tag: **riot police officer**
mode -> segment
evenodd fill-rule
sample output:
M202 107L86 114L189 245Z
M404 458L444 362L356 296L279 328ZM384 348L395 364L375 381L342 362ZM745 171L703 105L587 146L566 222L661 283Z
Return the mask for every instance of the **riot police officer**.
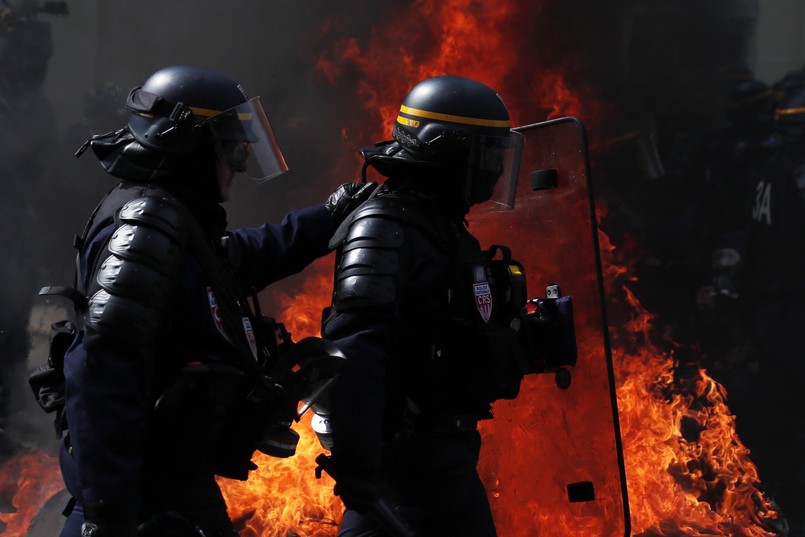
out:
M465 224L471 206L489 200L509 184L512 159L519 136L510 130L509 111L500 96L491 88L474 80L456 76L438 76L419 82L404 99L393 128L393 140L363 151L366 163L387 178L372 197L351 215L332 240L338 247L332 306L325 312L322 334L342 349L348 361L331 394L332 457L329 463L336 479L335 490L347 507L339 533L341 537L391 535L389 525L377 505L390 506L417 535L491 536L496 534L487 496L476 469L480 449L479 420L491 418L490 403L498 398L516 395L523 372L518 335L512 330L506 312L511 310L496 287L505 283L490 276L489 261L495 254L482 249ZM500 361L493 365L489 358L495 353Z
M358 183L343 185L324 203L292 212L280 223L227 231L223 202L229 198L235 174L245 173L254 178L271 178L287 169L258 96L249 98L235 81L214 69L177 64L158 70L128 95L127 108L132 112L125 128L87 141L106 172L122 180L97 207L78 242L78 268L76 291L57 290L74 299L78 313L76 335L64 358L67 433L60 456L63 476L74 503L62 533L63 537L146 535L236 535L214 475L243 479L254 466L250 459L264 433L272 407L264 402L257 380L277 350L270 323L250 308L248 297L270 283L294 273L328 252L328 241L337 226L368 190Z
M789 520L791 535L802 535L805 530L805 466L802 455L805 444L805 414L802 410L801 394L805 384L805 369L803 360L805 309L805 212L805 84L800 76L789 77L775 111L772 137L767 144L769 155L767 162L752 179L745 216L746 228L746 246L743 277L746 299L744 306L749 316L749 334L757 355L762 385L760 397L755 397L762 410L752 417L756 422L753 428L760 428L757 442L749 445L757 461L761 481Z

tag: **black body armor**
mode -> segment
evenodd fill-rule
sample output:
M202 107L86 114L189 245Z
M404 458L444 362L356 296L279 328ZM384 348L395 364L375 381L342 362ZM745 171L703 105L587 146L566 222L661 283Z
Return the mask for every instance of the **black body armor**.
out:
M476 239L459 223L446 219L430 200L412 192L385 190L357 210L342 237L337 261L333 307L325 316L343 312L391 308L399 308L403 319L415 319L416 332L407 332L400 353L404 380L402 389L418 408L466 412L486 416L489 403L497 399L516 397L522 377L529 369L529 358L519 332L526 305L526 282L522 266L511 258L508 248L494 245L489 251L482 251ZM404 288L414 251L409 247L406 231L413 228L449 257L448 269L439 278L438 291L427 296L413 296Z

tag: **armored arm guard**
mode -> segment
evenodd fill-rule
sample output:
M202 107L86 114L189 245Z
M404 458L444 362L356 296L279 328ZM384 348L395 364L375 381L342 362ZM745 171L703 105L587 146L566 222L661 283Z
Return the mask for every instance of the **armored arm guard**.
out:
M393 303L397 298L397 285L401 274L400 249L403 243L403 229L399 222L376 214L371 214L365 217L357 216L350 226L338 255L335 278L335 286L333 302L336 311L345 311L353 309L387 305Z
M117 217L117 227L99 258L104 260L92 267L88 287L89 300L85 320L86 326L105 336L135 344L144 344L153 340L157 331L160 313L169 298L182 257L189 240L188 216L182 206L172 199L153 196L145 196L130 201L123 206Z

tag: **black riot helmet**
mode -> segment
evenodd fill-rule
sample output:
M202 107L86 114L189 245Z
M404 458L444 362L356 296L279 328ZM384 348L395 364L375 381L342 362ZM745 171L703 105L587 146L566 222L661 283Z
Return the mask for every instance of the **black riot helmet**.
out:
M392 130L393 142L379 145L377 149L363 151L368 165L375 165L382 173L384 166L409 165L467 173L463 184L466 201L471 206L491 199L509 207L513 205L514 188L519 162L521 136L510 129L510 117L507 107L496 91L480 82L459 76L436 76L422 81L415 85L404 99Z
M241 86L225 74L209 68L190 65L174 65L157 70L142 85L131 90L125 105L131 112L127 128L139 143L147 149L171 155L189 154L211 140L222 160L234 168L256 179L268 179L287 171L287 166L264 111L259 97L249 98Z
M771 118L771 112L773 108L773 93L771 87L766 83L747 74L745 78L735 79L729 87L725 107L725 118L732 126L745 126L754 128L761 124L766 124Z
M774 131L781 136L802 138L805 134L805 78L796 73L796 76L789 76L776 87L778 100L774 112Z

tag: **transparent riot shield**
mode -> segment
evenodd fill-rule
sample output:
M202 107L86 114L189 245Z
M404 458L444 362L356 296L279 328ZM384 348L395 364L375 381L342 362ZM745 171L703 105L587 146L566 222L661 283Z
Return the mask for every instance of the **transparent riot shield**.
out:
M495 419L483 424L484 443L479 468L489 493L499 535L507 537L622 537L630 534L629 513L613 371L606 321L603 281L584 127L577 119L568 117L516 128L524 137L514 210L472 212L469 227L485 248L497 243L511 247L512 257L522 263L526 271L529 298L544 297L548 284L558 284L562 296L571 296L578 356L576 364L546 373L526 375L517 399L497 401L494 406Z

